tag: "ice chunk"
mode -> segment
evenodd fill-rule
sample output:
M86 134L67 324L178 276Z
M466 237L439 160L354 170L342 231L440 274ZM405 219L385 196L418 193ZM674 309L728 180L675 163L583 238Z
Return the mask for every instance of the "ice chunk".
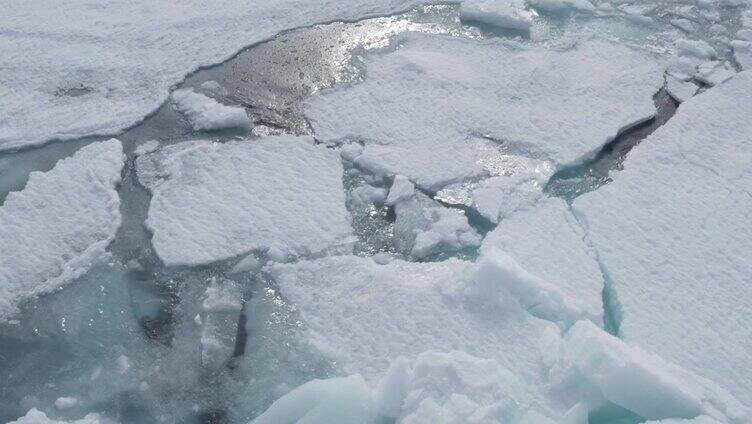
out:
M690 419L668 419L656 421L646 421L645 424L722 424L722 421L703 415Z
M252 424L294 424L298 423L319 424L365 424L374 423L376 418L375 410L371 390L360 375L324 380L313 380L291 391L275 402L261 415L252 421Z
M160 143L156 140L149 140L137 146L134 152L136 156L139 156L154 152L160 147Z
M249 254L238 262L232 269L230 273L253 272L258 271L261 267L261 263L255 254Z
M461 5L461 18L464 20L479 22L501 28L505 28L519 30L527 30L530 28L533 14L525 8L524 0L466 0Z
M44 173L32 172L23 191L9 193L0 209L0 306L0 323L17 313L20 302L54 290L85 273L93 264L104 257L106 248L113 239L121 221L119 198L115 188L120 181L124 158L121 143L115 139L94 143L80 149L74 156L59 161L53 169Z
M68 409L73 407L77 405L78 403L78 399L74 397L59 397L55 402L55 407L58 409Z
M352 204L358 207L367 207L368 205L381 204L385 203L387 197L387 193L386 189L372 186L367 184L365 185L359 186L349 192Z
M166 147L152 154L139 157L137 163L140 181L152 191L153 195L146 224L154 233L152 242L159 257L167 266L204 264L233 257L254 250L271 250L279 260L291 255L320 255L333 250L351 248L350 216L345 207L341 160L335 152L315 145L310 137L277 136L253 140L233 141L221 144L205 140L188 142Z
M219 370L233 356L240 312L242 308L242 298L239 286L234 281L226 279L220 279L213 277L205 292L202 307L202 315L201 320L202 330L200 342L201 346L201 362L204 367L213 370Z
M723 83L735 75L737 73L726 64L718 61L710 61L699 64L694 78L706 84L711 86Z
M226 95L227 91L216 81L210 80L211 81L206 81L200 84L199 88L202 92L211 97L218 97Z
M189 89L181 89L173 92L171 96L171 100L175 108L187 118L193 129L197 131L204 130L217 130L227 128L251 128L252 122L243 107L235 106L227 106L220 103L213 99Z
M513 47L499 42L479 43L473 40L411 35L404 40L404 47L388 54L367 57L368 78L357 84L321 92L307 102L306 113L319 139L328 142L351 139L365 142L362 152L352 158L359 167L384 176L403 174L421 188L436 191L447 185L485 174L483 160L489 156L485 143L478 142L479 136L514 155L541 161L550 160L553 168L583 160L592 156L622 128L652 116L655 110L652 97L663 84L663 65L654 55L613 43L590 39L579 42L570 50L563 51L540 47Z
M737 62L743 70L752 69L752 41L733 40L731 44L733 48L734 57Z
M672 25L686 32L690 33L695 31L695 24L691 21L687 19L681 18L671 19L670 22Z
M225 61L244 48L269 38L288 29L341 20L352 21L367 15L384 15L408 9L419 4L418 0L388 0L376 3L366 0L345 0L323 3L317 0L296 0L294 4L286 2L262 2L250 8L246 0L228 0L220 5L198 2L171 4L140 0L116 4L106 8L93 8L88 0L73 0L64 4L35 0L0 16L0 26L4 30L0 44L0 57L15 65L0 72L0 92L4 98L0 105L0 151L41 143L55 138L68 139L95 134L114 134L138 122L161 105L169 97L169 90L197 69Z
M540 406L545 414L549 405L545 394L538 340L547 329L556 328L553 324L532 317L513 304L503 308L485 309L480 304L466 296L468 285L464 276L471 264L453 259L436 263L410 263L395 259L385 265L379 265L367 258L347 257L331 257L293 264L276 264L269 268L283 295L297 307L305 327L304 333L313 345L337 361L346 373L361 373L373 386L400 355L412 359L424 351L454 349L464 351L470 355L496 362L502 367L512 372L524 385L525 395L518 398Z
M696 94L699 88L693 81L683 81L668 74L666 76L666 83L665 87L668 94L679 103L684 102Z
M470 247L476 247L480 245L481 237L469 224L463 211L444 207L420 192L395 205L395 223L394 228L395 244L401 253L410 255L416 258L424 258L439 252L454 252Z
M641 347L719 384L748 406L752 404L752 370L747 366L752 360L752 327L744 325L752 311L752 263L747 255L752 249L752 231L748 217L752 202L748 189L752 176L752 147L748 141L752 128L752 72L744 71L724 83L686 101L670 121L651 135L629 154L623 171L612 174L613 182L575 200L573 207L584 226L615 292L622 318L619 333L629 344Z
M386 205L394 205L404 200L411 198L414 194L415 185L404 176L400 175L395 176L386 201Z
M591 12L595 11L595 8L591 2L587 0L526 0L530 5L536 8L544 11L558 13L568 11Z
M693 40L681 39L676 42L677 49L680 56L688 56L706 60L714 58L717 56L716 51L707 42L699 40Z
M535 208L513 214L504 220L484 239L481 251L480 268L487 267L487 283L498 284L515 292L514 283L519 284L516 289L521 295L520 301L529 308L547 313L548 317L572 323L572 319L587 317L600 326L603 321L602 291L604 284L602 274L594 257L594 253L584 239L585 235L563 200L552 198L543 199ZM505 274L511 277L511 281L502 281Z
M46 414L34 408L31 408L26 415L14 421L7 423L10 424L115 424L110 420L102 417L98 414L88 414L82 419L70 421L61 421L48 418Z
M559 360L551 372L554 387L567 379L571 391L578 384L592 385L606 400L633 412L646 419L693 418L703 413L734 422L750 418L723 414L739 412L726 407L739 403L712 382L697 376L674 364L668 362L656 355L628 345L620 339L605 332L588 321L580 321L566 332Z

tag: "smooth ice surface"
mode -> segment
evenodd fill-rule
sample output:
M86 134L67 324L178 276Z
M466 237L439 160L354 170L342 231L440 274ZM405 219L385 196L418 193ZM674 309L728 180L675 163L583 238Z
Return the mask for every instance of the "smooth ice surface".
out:
M105 256L105 250L114 237L121 220L119 198L115 188L121 179L121 170L125 159L120 141L113 139L87 145L69 158L59 161L51 171L31 173L24 190L9 194L0 208L0 306L0 322L10 319L23 301L54 290L83 274L96 262Z
M362 0L287 0L263 2L251 5L241 0L227 0L220 4L191 0L178 4L156 3L149 1L122 1L94 7L86 0L69 1L64 4L42 0L31 0L18 7L9 8L0 17L0 56L9 64L0 75L0 150L32 145L56 138L67 139L96 134L113 134L137 122L154 110L168 97L168 89L200 67L222 62L244 47L266 39L287 29L340 19L345 20L408 9L419 2L408 0L388 0L374 3Z
M585 39L568 49L517 46L498 40L479 41L415 35L406 37L401 48L392 53L372 56L366 59L367 77L363 82L326 91L308 101L306 112L319 140L332 141L347 138L366 141L363 153L353 159L358 166L383 175L403 174L420 186L431 190L485 173L482 159L488 156L477 136L496 141L497 147L522 156L552 160L554 167L574 163L594 155L600 147L624 127L652 116L655 112L652 97L663 84L661 60L651 54L606 41Z
M602 274L594 257L594 253L584 239L585 235L564 201L556 198L548 198L541 201L533 208L516 213L505 219L491 232L485 236L481 249L481 255L488 254L491 258L503 252L510 257L504 262L513 263L542 282L547 289L531 293L527 303L535 308L534 296L543 296L546 290L554 290L558 292L559 302L565 302L575 307L580 313L580 317L587 316L597 324L602 326L603 316L602 293L604 283Z
M525 8L525 4L523 0L467 0L461 3L461 18L465 20L483 23L500 28L504 28L520 30L525 30L529 29L532 23L533 14Z
M250 423L254 424L357 424L369 424L375 421L376 413L371 391L360 375L324 380L313 380L291 391L271 405L269 409Z
M330 257L296 264L276 264L269 269L284 296L297 306L305 327L304 334L316 348L337 361L346 373L360 373L374 386L395 359L401 356L413 358L425 351L453 349L496 363L512 372L523 383L515 398L526 405L537 405L547 415L550 407L544 393L543 366L537 342L546 330L559 332L553 324L530 316L513 302L502 302L498 297L487 302L472 295L474 283L465 278L473 264L452 259L438 263L412 263L395 260L381 266L368 258L344 257Z
M170 146L138 158L139 180L153 192L146 225L154 232L152 242L158 256L167 266L205 264L233 257L254 250L275 250L279 259L291 255L319 255L335 249L347 250L351 237L350 215L345 208L345 197L342 184L342 166L338 153L321 146L315 146L309 137L278 136L259 139L216 143L206 140L192 141Z
M670 96L678 102L684 102L696 94L699 88L693 81L684 81L667 74L666 77L666 90Z
M749 182L752 177L752 148L748 140L752 132L752 72L746 70L730 80L683 103L674 117L634 149L625 162L623 171L612 174L613 182L577 199L574 207L596 249L617 296L622 316L620 335L629 343L655 353L717 383L730 391L742 402L752 406L752 370L747 366L752 360L752 328L746 324L752 311L752 262L748 259L752 246L752 228L748 223L752 205Z
M239 106L226 106L209 97L189 89L181 89L173 92L171 96L171 101L175 108L187 118L194 130L216 130L235 127L244 128L251 128L252 122L246 113L244 108Z

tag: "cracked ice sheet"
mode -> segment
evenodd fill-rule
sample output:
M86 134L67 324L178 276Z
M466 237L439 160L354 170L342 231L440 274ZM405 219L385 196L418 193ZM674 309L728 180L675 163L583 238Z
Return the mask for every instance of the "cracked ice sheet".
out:
M650 117L655 113L652 97L663 84L663 64L653 55L609 42L592 39L579 42L568 51L515 45L497 39L482 41L408 34L403 40L404 47L392 53L371 56L366 60L367 76L364 82L323 92L307 101L306 112L318 138L329 142L347 138L366 140L364 153L353 160L360 166L381 174L404 174L423 188L435 190L450 183L481 175L484 167L478 161L488 153L477 152L477 136L488 136L512 153L552 162L557 167L578 162L594 154L623 127Z
M0 55L6 64L0 78L0 151L38 144L55 138L68 139L94 134L113 134L137 122L154 110L167 98L169 88L200 67L222 62L246 46L269 38L286 29L336 20L347 20L405 10L421 2L408 0L389 0L378 2L359 0L284 0L250 3L242 0L230 0L208 3L196 0L167 3L142 0L109 2L105 5L95 5L86 0L69 1L64 4L47 0L31 0L5 11L0 17Z
M522 268L559 289L565 297L578 304L583 312L599 326L603 326L603 307L601 298L604 282L592 249L584 239L585 235L564 201L556 198L548 198L540 201L536 207L518 212L505 219L491 232L485 238L481 247L481 254L490 253L495 249L501 249L512 257Z
M453 259L437 263L412 263L395 260L385 265L378 265L369 258L347 256L326 258L294 264L276 264L268 269L279 285L281 293L298 308L306 329L304 333L314 346L341 364L345 373L360 373L373 387L394 360L401 356L413 358L426 351L442 351L459 350L479 358L490 360L511 371L521 381L526 383L515 396L519 401L535 406L543 412L556 414L562 411L552 411L545 390L546 376L537 343L545 332L559 332L554 324L531 316L511 302L503 303L503 307L484 305L482 299L467 295L470 285L464 281L473 264Z
M752 327L746 324L752 311L752 262L749 257L752 246L749 212L752 208L752 196L748 187L752 181L752 148L748 142L752 131L752 103L746 100L752 96L752 71L744 71L730 80L683 103L674 117L644 141L627 158L624 171L613 174L613 182L576 200L573 208L581 219L613 284L623 316L619 333L626 341L655 353L719 384L732 392L742 402L752 406L752 370L747 366L752 360Z
M0 208L0 306L0 322L8 319L17 312L20 303L35 296L52 291L85 273L93 264L105 256L105 250L114 237L121 221L119 197L115 189L121 178L121 170L125 160L120 141L113 139L84 147L71 157L59 161L51 171L31 173L23 191L10 193Z
M337 153L322 146L315 146L311 137L278 136L251 140L232 141L222 144L206 140L190 141L166 147L138 158L137 163L139 179L153 194L146 224L154 234L152 241L158 256L168 266L205 264L234 257L252 250L271 250L280 255L320 255L337 249L348 250L352 238L351 219L345 207L345 196L342 183L342 165Z

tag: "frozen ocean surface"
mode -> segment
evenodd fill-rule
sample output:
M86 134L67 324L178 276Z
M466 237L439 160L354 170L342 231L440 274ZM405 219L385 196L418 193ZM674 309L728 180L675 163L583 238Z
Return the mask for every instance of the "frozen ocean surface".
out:
M251 5L240 1L159 3L34 0L6 6L0 20L0 372L0 422L32 424L293 424L503 423L516 424L752 424L752 334L747 323L752 307L750 211L752 207L752 5L749 0L465 0L430 4L419 0L347 1L274 0Z

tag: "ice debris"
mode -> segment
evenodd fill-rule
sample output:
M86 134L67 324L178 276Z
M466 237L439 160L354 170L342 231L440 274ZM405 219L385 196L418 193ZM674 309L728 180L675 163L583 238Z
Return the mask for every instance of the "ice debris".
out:
M525 4L523 0L467 0L462 2L460 11L462 20L478 22L501 28L517 30L528 30L532 23L533 13L526 9Z
M195 131L209 130L218 130L228 128L250 128L253 123L242 106L226 106L209 97L195 92L190 89L182 89L172 92L171 99L172 103L176 109L186 117Z
M82 419L70 421L62 421L48 418L46 414L34 408L33 408L27 412L27 414L14 421L7 423L10 424L115 424L114 422L101 416L98 414L88 414Z

